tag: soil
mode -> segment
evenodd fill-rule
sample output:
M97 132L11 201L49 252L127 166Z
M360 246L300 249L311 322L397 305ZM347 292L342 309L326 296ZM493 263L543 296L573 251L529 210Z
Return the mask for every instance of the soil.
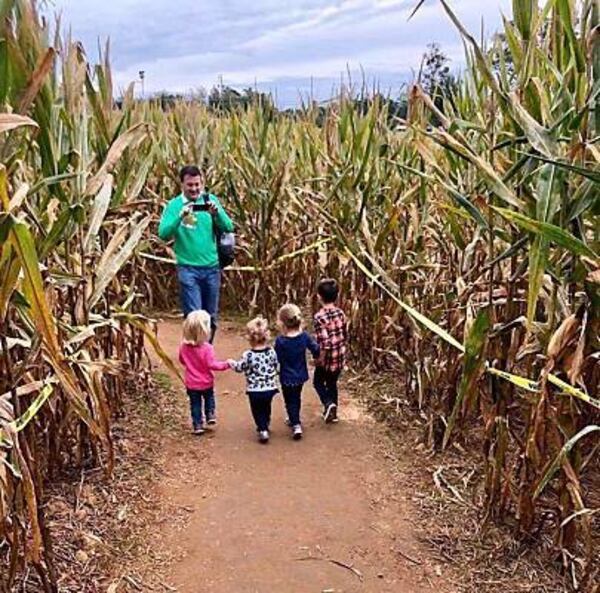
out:
M178 427L163 440L164 472L157 494L164 508L171 512L157 523L153 539L160 550L171 557L162 583L183 593L269 593L277 591L288 593L416 593L451 591L429 549L418 540L419 511L414 502L416 485L397 476L403 469L381 454L380 442L385 432L341 386L340 424L325 425L320 416L321 409L315 391L307 383L303 396L304 439L294 442L286 425L282 397L275 397L271 441L266 445L258 444L245 392L243 377L232 372L218 373L216 382L218 426L201 436L191 435L187 397L178 383L172 383L180 396L176 411ZM238 357L247 346L236 323L222 325L215 344L219 358ZM159 339L164 349L175 360L181 333L179 323L170 320L159 326Z

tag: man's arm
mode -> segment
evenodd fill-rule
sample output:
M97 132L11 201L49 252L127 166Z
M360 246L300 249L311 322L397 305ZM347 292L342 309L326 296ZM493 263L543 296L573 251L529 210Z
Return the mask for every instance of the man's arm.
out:
M231 232L235 229L232 221L221 204L219 200L216 196L212 196L211 201L216 205L215 222L217 228L222 232Z
M181 221L181 213L174 200L171 200L164 209L159 225L158 232L159 237L164 241L172 239Z

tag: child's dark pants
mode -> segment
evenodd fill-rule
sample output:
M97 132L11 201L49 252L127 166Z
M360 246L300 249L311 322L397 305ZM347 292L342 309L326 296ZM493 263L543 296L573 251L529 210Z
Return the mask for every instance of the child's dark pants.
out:
M314 386L324 407L326 407L332 403L338 406L338 391L337 382L342 371L329 371L322 367L316 367L314 374Z
M273 397L277 394L277 390L272 390L268 391L258 391L248 392L249 400L252 414L258 431L263 431L268 430L269 428L271 416L271 406Z
M195 428L202 426L205 418L207 420L215 417L215 409L216 405L215 401L214 388L203 390L199 390L187 389L187 393L190 399L190 407L193 424Z
M303 387L303 383L298 385L282 385L282 391L289 420L291 425L294 426L301 424L300 420L301 402L301 395Z

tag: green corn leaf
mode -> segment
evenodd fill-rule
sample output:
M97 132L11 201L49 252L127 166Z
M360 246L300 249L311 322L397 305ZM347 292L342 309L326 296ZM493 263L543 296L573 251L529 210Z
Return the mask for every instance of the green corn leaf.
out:
M23 430L36 415L53 393L54 389L53 385L47 384L42 389L39 394L22 415L14 421L14 428L15 432L19 432Z
M454 406L446 427L442 447L446 448L458 417L464 403L468 407L472 407L468 404L475 399L476 382L485 368L485 346L490 326L490 319L488 310L480 310L465 341L465 352L462 376Z
M523 41L527 42L531 39L532 25L534 21L534 17L538 9L538 0L513 0L512 2L514 21Z
M92 292L88 300L89 307L93 307L97 303L110 283L115 277L121 268L130 258L139 244L146 229L151 221L151 217L147 216L136 224L131 232L129 237L122 247L109 258L104 257L101 263L95 273L95 280Z
M572 0L555 0L556 7L560 16L562 26L568 40L570 49L576 65L578 73L586 73L586 61L584 51L585 43L578 40L573 26L572 17Z
M89 253L99 232L109 207L112 193L113 183L113 176L109 174L105 178L104 182L93 203L89 217L89 227L84 240L83 246L85 253Z
M529 255L529 276L527 316L528 327L531 328L535 317L539 295L543 282L544 273L545 273L549 250L547 241L542 237L536 236L530 248Z
M557 456L552 462L539 482L534 492L533 498L536 500L554 476L568 456L573 448L581 439L590 434L596 432L600 432L600 426L596 425L587 426L567 441Z
M598 255L588 246L570 233L557 226L532 219L522 214L504 208L496 207L492 207L507 220L516 224L525 230L535 234L546 241L558 245L579 256L587 256L597 261Z

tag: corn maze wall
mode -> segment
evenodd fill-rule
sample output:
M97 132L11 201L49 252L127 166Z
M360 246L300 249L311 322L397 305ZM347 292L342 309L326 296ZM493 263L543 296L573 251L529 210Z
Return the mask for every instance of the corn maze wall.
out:
M408 121L390 119L386 100L375 96L360 110L350 94L325 108L310 106L287 115L259 103L240 110L214 110L196 102L180 101L166 109L155 101L136 102L132 88L115 104L108 45L100 64L90 65L82 46L42 20L34 3L23 0L0 0L0 589L11 590L27 565L33 568L43 591L55 591L57 578L43 507L45 483L67 469L93 463L112 473L111 421L145 366L143 348L156 345L147 311L177 308L172 252L156 238L156 224L165 201L177 192L177 170L182 163L205 163L210 188L223 199L237 225L240 244L236 265L226 272L226 300L243 311L270 314L286 299L308 305L320 274L338 277L350 320L355 366L369 363L393 378L401 399L442 430L431 446L442 449L474 430L480 433L485 499L481 512L495 521L512 517L516 536L535 532L550 515L556 543L584 588L597 580L599 435L599 260L600 6L597 0L514 1L514 19L484 47L466 32L445 1L439 3L466 43L468 66L453 93L429 97L417 83L410 89Z

